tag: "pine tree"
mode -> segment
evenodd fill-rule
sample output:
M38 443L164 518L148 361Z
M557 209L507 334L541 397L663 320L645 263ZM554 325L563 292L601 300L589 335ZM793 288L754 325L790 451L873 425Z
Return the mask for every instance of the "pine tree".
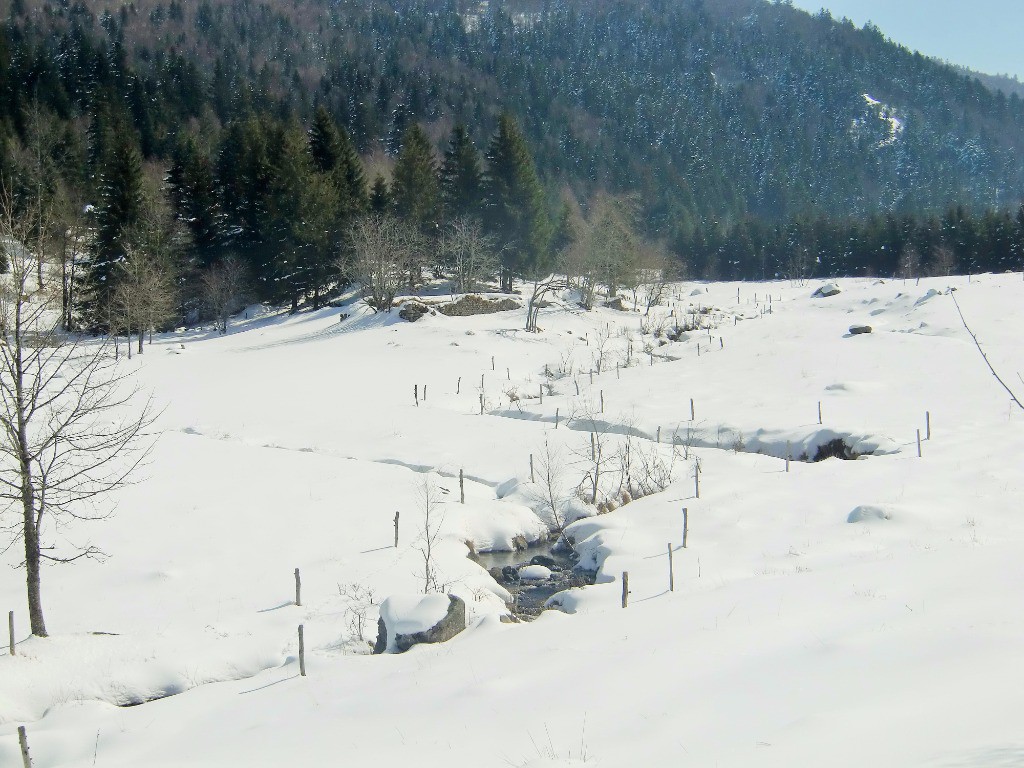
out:
M440 190L432 148L426 135L418 124L413 124L405 133L393 174L391 189L391 202L396 214L425 233L433 232L437 227L440 211Z
M501 286L503 291L511 292L513 276L532 274L544 271L549 264L552 227L545 205L543 192L526 142L512 118L506 113L500 118L498 128L491 140L486 156L487 164L484 186L485 211L484 218L486 227L505 248L502 252Z
M440 182L445 218L451 220L465 216L477 217L481 215L483 183L480 157L464 124L458 124L452 131L440 172Z

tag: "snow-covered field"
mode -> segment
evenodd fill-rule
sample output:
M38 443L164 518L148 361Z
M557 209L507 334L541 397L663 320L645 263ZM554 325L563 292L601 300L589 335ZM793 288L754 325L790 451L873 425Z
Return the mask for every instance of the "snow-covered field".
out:
M17 656L0 655L0 766L20 766L17 726L26 724L35 767L218 766L999 766L1024 765L1024 463L1024 415L991 375L957 315L950 286L995 368L1018 393L1024 392L1024 283L1018 274L904 281L841 280L839 296L811 298L817 284L682 284L674 292L678 317L698 308L717 327L662 346L641 331L641 315L604 308L587 313L563 304L541 311L539 334L525 334L523 311L471 317L427 316L415 324L351 307L240 320L226 338L194 331L161 337L131 364L161 406L160 438L139 483L118 494L115 515L61 532L75 542L91 540L111 556L43 573L49 639L29 639L18 552L8 550L0 564L0 610L16 610ZM586 471L592 430L617 451L628 437L634 457L673 466L669 488L571 526L584 558L601 567L597 585L557 598L563 607L524 625L500 623L507 594L466 552L509 547L517 534L535 540L546 528L528 462L548 445L563 459L562 483L574 487ZM450 643L370 657L380 600L422 590L423 483L434 488L438 581L468 604L469 628ZM787 462L837 438L872 454L855 461ZM299 677L296 628L304 624L308 676ZM918 458L916 436L928 413L932 434ZM303 606L294 606L293 569L301 568ZM675 592L668 592L668 544L674 547ZM620 607L622 572L629 572L630 605ZM681 548L683 506L689 510L688 548ZM867 323L875 332L851 337L849 326ZM459 469L466 476L466 504L459 504ZM694 468L700 459L700 499L695 498ZM393 545L395 511L400 512L399 547Z

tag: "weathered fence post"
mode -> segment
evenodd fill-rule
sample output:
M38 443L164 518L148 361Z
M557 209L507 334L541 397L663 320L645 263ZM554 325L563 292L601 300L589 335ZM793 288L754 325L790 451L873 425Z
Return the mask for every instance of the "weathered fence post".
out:
M929 440L931 439L931 431L930 416L930 412L926 411L926 439Z
M667 544L668 552L669 576L669 584L670 592L674 592L674 575L673 552L671 543Z
M8 619L9 635L9 647L10 655L13 656L16 654L15 642L14 619L14 611L9 611Z
M695 420L695 407L693 398L691 398L690 401L691 417L691 421Z
M496 370L495 365L495 358L496 357L492 356L492 371Z
M661 439L660 441L661 433L661 426L658 426L657 431L657 436L656 441L659 445L661 441Z
M461 377L462 376L458 377L457 386L457 390L456 395L460 394L461 384Z
M427 391L428 385L425 384L423 388L423 401L426 402L427 400Z
M301 606L301 584L300 571L299 567L294 569L295 589L295 606Z
M556 408L555 421L555 429L557 430L559 424L560 410L559 408Z
M418 408L419 401L418 392L418 385L414 383L414 398L415 404Z
M530 475L531 483L534 482L534 464L533 455L532 452L529 456Z
M399 541L399 524L400 512L396 511L394 518L394 547L397 548Z
M818 402L818 422L821 426L823 422L822 417L822 405L820 399Z
M18 732L19 740L24 768L32 768L32 763L29 751L27 736L27 732L25 726L18 726Z
M684 507L682 510L683 514L683 527L682 548L687 548L688 530L688 508Z
M922 457L921 434L920 429L917 429L916 434L917 450L917 454L920 459Z
M600 412L604 414L604 397L603 390L601 390L600 393Z
M480 415L483 415L484 411L484 396L482 392L479 396L480 411Z
M304 626L299 624L298 629L299 657L300 669L300 676L306 676L305 659L304 630Z
M460 504L465 504L464 479L464 473L463 469L460 469L459 474L460 500Z
M787 440L786 465L786 473L790 472L790 464L792 456L791 447L791 443Z
M700 499L700 480L699 482L700 472L699 465L696 465L695 470L695 474L694 478L695 480L695 498Z
M622 577L622 608L626 608L628 605L628 599L629 591L628 582L629 576L628 572L623 572Z

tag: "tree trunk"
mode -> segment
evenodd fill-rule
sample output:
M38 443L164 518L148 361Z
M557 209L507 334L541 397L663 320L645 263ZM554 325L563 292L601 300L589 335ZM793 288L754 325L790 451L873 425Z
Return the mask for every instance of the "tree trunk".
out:
M24 540L28 605L31 631L34 636L47 637L41 599L41 548L39 534L39 518L36 511L35 494L32 482L32 466L29 450L28 429L21 402L19 403L18 434L18 456L21 479L21 498L23 510L23 536ZM20 400L23 396L23 388L21 382L20 359L18 369L17 395Z
M144 351L144 346L143 348L145 334L143 329L140 328L138 340L138 345L137 352L141 355Z
M32 501L31 497L24 501L24 531L27 591L30 626L32 634L41 637L47 636L41 599L40 547L39 532L36 523ZM31 488L27 491L23 489L23 493L32 493Z

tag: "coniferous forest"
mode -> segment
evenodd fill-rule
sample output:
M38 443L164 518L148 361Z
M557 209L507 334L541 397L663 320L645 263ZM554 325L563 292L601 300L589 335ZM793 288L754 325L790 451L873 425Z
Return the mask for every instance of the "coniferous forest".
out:
M1017 269L1024 263L1024 101L888 41L879 30L758 0L518 1L196 0L5 0L0 9L0 171L9 215L60 258L67 326L108 328L119 322L138 329L223 313L224 306L246 298L317 307L343 282L367 277L351 257L353 224L373 217L418 256L402 265L404 283L413 288L425 273L460 272L470 252L508 290L513 277L536 277L590 238L651 255L692 277L731 279L872 274L884 276ZM173 286L175 299L158 306L156 285Z

